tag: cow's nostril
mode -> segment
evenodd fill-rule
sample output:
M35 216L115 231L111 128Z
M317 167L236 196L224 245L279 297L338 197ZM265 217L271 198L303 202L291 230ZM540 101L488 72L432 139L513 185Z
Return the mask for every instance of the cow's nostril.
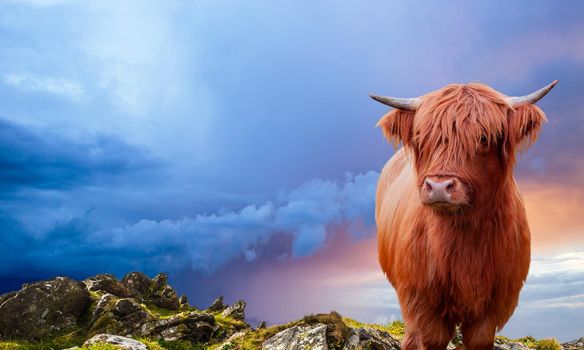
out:
M446 188L448 190L453 190L455 185L454 186L454 182L452 182L448 184Z
M425 181L425 184L426 190L431 191L433 190L433 188L431 184L428 180L427 178Z

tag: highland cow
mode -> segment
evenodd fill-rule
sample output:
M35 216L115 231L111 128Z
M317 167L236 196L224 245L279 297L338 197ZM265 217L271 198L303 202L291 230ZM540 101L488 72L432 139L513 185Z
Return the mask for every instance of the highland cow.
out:
M455 333L456 326L460 325L465 349L492 349L495 333L503 327L514 311L530 266L530 233L523 203L513 174L516 152L527 147L537 139L540 127L546 120L544 113L534 104L555 86L555 82L529 95L521 97L508 97L483 84L453 84L418 98L396 98L371 95L373 99L396 109L384 115L378 123L386 138L404 146L386 163L379 180L376 198L376 215L379 262L388 279L396 290L406 327L406 334L402 344L402 349L445 349Z

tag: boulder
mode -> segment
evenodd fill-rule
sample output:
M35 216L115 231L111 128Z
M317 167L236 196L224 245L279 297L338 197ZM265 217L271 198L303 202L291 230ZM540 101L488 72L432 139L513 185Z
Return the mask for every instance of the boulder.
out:
M224 309L228 306L224 305L223 298L223 296L219 296L218 298L214 300L212 304L207 308L207 311L212 312L220 312L224 310Z
M107 293L100 297L95 304L95 308L94 308L91 320L92 325L97 319L98 319L105 313L111 309L113 305L115 297L111 294Z
M132 272L123 277L122 282L123 286L129 291L131 296L142 295L149 293L152 282L145 274L138 272Z
M58 277L54 279L24 285L20 291L10 294L10 297L5 299L0 306L0 337L18 339L36 339L47 336L55 332L73 328L78 325L79 319L88 308L91 300L84 284L65 277Z
M124 350L148 350L148 348L145 344L134 339L117 335L107 334L98 334L86 341L83 345L84 348L94 344L103 343L111 344L116 346Z
M12 291L2 295L0 295L0 307L3 303L3 302L9 299L14 296L17 292L16 291Z
M93 314L91 327L90 329L91 333L106 333L126 335L141 335L140 331L145 323L152 322L156 319L143 309L141 305L137 303L134 299L130 298L117 299L110 294L105 294L96 304L95 310Z
M233 334L225 341L219 345L216 349L217 350L226 350L233 349L233 341L234 341L245 336L248 333L245 331L240 331Z
M139 333L143 336L156 337L160 337L167 341L182 340L187 340L195 342L206 342L210 340L217 327L213 316L207 313L191 312L185 315L183 314L176 315L169 318L154 320L143 325Z
M182 306L189 306L188 300L187 296L183 294L183 295L180 296L179 300L179 304Z
M562 345L565 350L584 350L584 337L571 341L567 342L563 344Z
M122 280L122 285L129 291L131 296L135 298L140 302L171 310L178 310L180 305L178 296L175 290L168 284L167 280L168 278L166 274L161 273L151 280L145 275L139 272L133 272L126 275Z
M119 281L111 274L98 274L98 275L85 279L83 282L89 291L102 291L120 297L127 297L131 295L130 291Z
M145 299L150 302L159 307L171 310L178 310L180 305L178 295L172 287L168 285L164 285L161 287L157 287L153 293Z
M328 350L328 347L326 339L326 330L327 326L324 324L316 324L310 325L295 326L284 330L265 340L262 344L262 350L302 350L306 349L317 350Z
M246 302L243 300L239 300L234 304L228 307L223 311L221 315L224 317L229 317L238 320L245 320L245 312Z
M365 349L388 350L400 350L400 342L396 339L392 337L389 333L372 328L359 328L357 329L352 329L352 332L346 341L343 350L358 350Z
M501 339L496 338L494 346L494 350L531 350L531 349L522 343L518 342L507 342Z
M113 314L120 317L126 316L141 310L141 306L135 301L133 299L125 298L126 299L121 299L116 302L112 310Z

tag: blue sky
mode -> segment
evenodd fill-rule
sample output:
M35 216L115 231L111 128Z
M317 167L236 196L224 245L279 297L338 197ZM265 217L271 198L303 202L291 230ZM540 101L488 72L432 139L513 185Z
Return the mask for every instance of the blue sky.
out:
M231 300L242 296L250 300L249 316L278 323L306 313L336 309L370 322L400 316L392 290L376 267L374 246L373 197L378 172L393 151L373 126L386 109L368 99L368 92L414 97L453 82L482 81L509 95L526 94L558 78L561 84L539 104L550 117L540 139L521 159L516 172L525 197L534 237L534 266L517 313L503 333L514 335L556 336L565 340L583 336L584 278L584 180L581 175L584 163L578 147L584 135L581 97L584 92L584 4L577 2L451 2L447 4L373 1L366 4L347 1L291 2L166 1L86 2L61 0L3 1L0 7L0 292L16 288L23 282L60 275L82 278L102 271L121 275L133 270L170 273L172 282L201 307L221 292ZM318 272L332 278L346 275L338 260L358 261L366 255L362 268L352 271L353 282L334 278L337 294L321 292L323 277L304 278ZM291 300L283 311L273 312L279 283L274 271L291 283L287 291L279 291ZM245 281L260 281L267 275L265 289L250 288Z

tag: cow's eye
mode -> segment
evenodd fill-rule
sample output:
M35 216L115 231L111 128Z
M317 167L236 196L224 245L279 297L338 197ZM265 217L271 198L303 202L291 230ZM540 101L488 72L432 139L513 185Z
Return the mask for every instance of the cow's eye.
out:
M488 140L486 135L482 134L484 135L481 135L480 139L480 143L483 145L487 145L488 144Z

